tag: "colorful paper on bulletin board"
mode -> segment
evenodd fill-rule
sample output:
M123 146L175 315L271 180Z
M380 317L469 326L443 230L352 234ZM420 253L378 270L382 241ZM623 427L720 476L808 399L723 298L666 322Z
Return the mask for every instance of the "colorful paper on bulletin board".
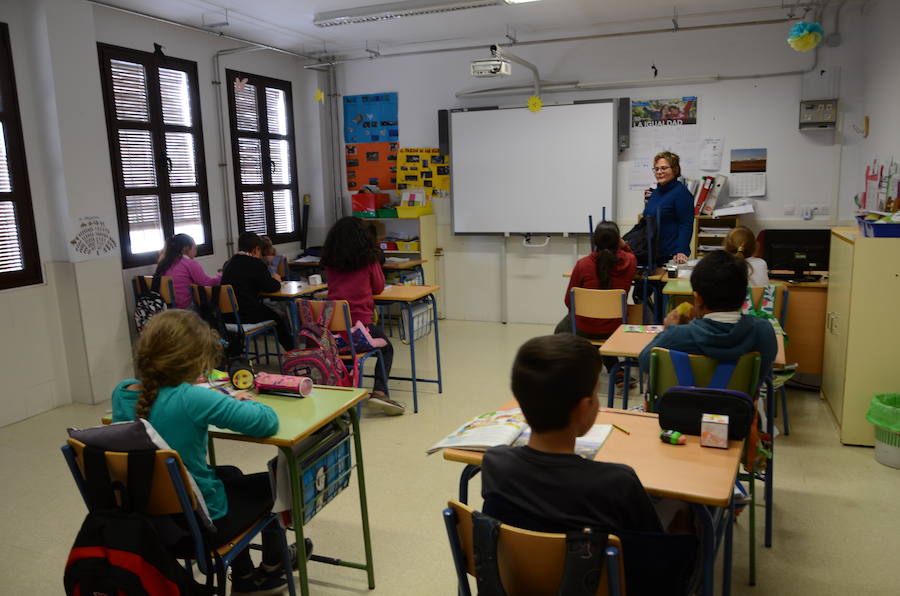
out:
M693 125L697 124L697 96L687 96L679 99L659 99L631 101L632 121L632 127L672 126Z
M347 186L349 190L355 191L369 184L374 185L381 189L393 189L397 187L397 156L398 142L382 142L380 143L358 143L345 145L345 161L347 176Z
M394 92L344 96L344 129L345 143L398 142L398 94Z
M424 188L429 198L437 191L449 191L449 157L440 154L439 150L435 148L401 148L398 157L397 188L401 190L408 188Z

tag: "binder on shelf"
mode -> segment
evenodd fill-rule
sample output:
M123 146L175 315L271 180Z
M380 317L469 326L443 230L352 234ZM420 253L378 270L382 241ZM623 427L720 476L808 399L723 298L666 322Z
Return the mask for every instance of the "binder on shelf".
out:
M701 185L700 185L695 205L695 216L701 214L703 208L713 184L713 177L709 176L703 176Z
M706 200L702 206L700 214L703 215L713 215L714 210L719 197L727 181L727 176L721 174L717 174L712 183L712 187L707 196Z

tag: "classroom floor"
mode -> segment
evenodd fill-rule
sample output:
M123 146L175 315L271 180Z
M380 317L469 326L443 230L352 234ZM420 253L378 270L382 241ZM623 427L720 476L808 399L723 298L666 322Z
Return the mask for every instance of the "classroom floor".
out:
M456 493L460 465L443 461L439 454L425 457L425 449L470 417L493 408L509 398L509 368L517 346L530 337L552 332L552 326L443 321L440 326L445 377L444 393L438 396L435 385L420 385L420 413L413 416L409 391L393 390L393 397L409 405L409 414L391 418L365 410L362 428L377 590L367 591L364 572L314 563L310 564L311 593L327 595L378 594L393 595L456 595L455 579L440 511ZM897 554L900 550L900 471L875 463L872 449L841 447L832 415L816 393L793 391L789 396L792 434L777 441L774 547L761 547L763 523L759 522L759 580L755 589L747 585L747 514L738 519L735 533L733 593L739 595L865 594L869 596L897 594ZM64 561L85 511L60 452L67 426L93 426L110 407L108 402L94 406L70 405L0 429L0 466L8 480L0 485L0 536L0 594L61 595ZM356 560L363 560L355 481L307 525L307 535L313 537L316 552ZM217 460L251 471L262 470L273 449L252 444L217 441ZM424 340L416 345L420 372L434 373L434 354ZM395 339L395 372L408 371L408 350ZM472 504L480 505L478 478L471 486Z

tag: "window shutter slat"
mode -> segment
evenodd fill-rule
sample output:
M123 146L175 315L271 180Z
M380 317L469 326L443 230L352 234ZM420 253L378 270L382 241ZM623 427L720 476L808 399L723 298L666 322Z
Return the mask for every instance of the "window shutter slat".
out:
M295 232L292 195L291 191L287 189L275 190L273 193L273 199L275 226L275 234L290 233Z
M267 232L267 227L265 209L265 200L263 192L246 192L242 194L244 227L245 231L255 232L264 236Z
M291 184L290 166L290 148L287 140L270 140L270 154L272 173L272 184Z
M140 64L117 60L110 60L115 110L117 119L145 122L149 121L148 96L145 67Z
M242 184L248 185L259 184L263 183L261 144L260 139L246 138L238 138L239 147L240 175Z
M157 186L157 181L153 148L153 144L150 131L122 129L118 131L123 179L126 188L147 187Z
M12 192L12 186L9 171L9 167L7 147L5 127L1 121L0 123L0 192L7 193Z
M267 87L265 90L268 125L268 131L270 134L287 135L287 114L286 95L284 91L280 89Z
M137 254L161 250L164 240L160 212L158 195L132 195L126 197L127 216L129 227L129 235L132 253Z
M6 273L24 270L24 265L19 232L14 203L10 201L1 201L0 206L0 273Z
M194 135L189 133L166 133L166 154L170 161L169 166L169 181L171 186L196 186L197 182L194 141Z
M199 193L174 193L172 196L172 205L174 224L174 230L175 234L183 233L191 236L197 245L206 243L205 233L203 227L200 199Z
M235 112L238 130L257 132L259 127L259 117L257 107L256 86L249 84L242 84L239 80L234 80L234 90Z
M192 126L189 82L187 73L182 71L163 68L159 68L160 90L164 124L169 125Z

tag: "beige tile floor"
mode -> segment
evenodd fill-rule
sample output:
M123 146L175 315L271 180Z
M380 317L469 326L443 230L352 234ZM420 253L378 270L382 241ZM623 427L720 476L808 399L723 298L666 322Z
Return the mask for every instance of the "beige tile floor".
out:
M747 585L747 527L743 514L736 525L733 594L742 595L864 594L870 596L900 593L900 472L875 463L872 449L840 447L832 415L815 393L793 391L790 396L792 435L778 440L774 547L759 547L759 583L754 589ZM378 595L455 595L455 581L440 513L447 499L456 495L459 466L423 453L427 447L469 417L494 407L508 398L509 367L516 348L529 337L552 332L551 326L444 321L441 325L445 387L440 396L434 386L420 385L420 414L389 418L366 411L362 425ZM0 466L7 481L0 483L0 536L0 594L54 595L63 593L61 578L66 555L85 512L59 450L67 426L92 426L110 406L105 403L96 406L68 405L0 430ZM362 551L355 482L328 506L306 527L319 553L361 561ZM355 570L311 564L312 594L367 595L364 573ZM267 447L218 441L218 461L260 471L273 452ZM420 372L434 373L433 352L419 341ZM408 350L397 342L395 371L408 371ZM411 406L411 393L396 389L393 396ZM480 505L478 479L472 482L473 505Z

